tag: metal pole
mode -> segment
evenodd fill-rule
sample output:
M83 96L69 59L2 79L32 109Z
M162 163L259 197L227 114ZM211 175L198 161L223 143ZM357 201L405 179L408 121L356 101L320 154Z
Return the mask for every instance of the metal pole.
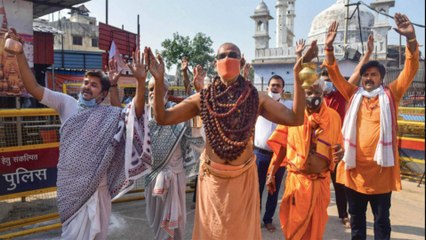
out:
M108 26L108 0L106 0L106 23Z
M361 23L360 16L359 5L359 1L358 3L356 9L358 17L359 31L361 44L362 48L361 46L362 51L362 55L364 55L364 49L362 33Z
M347 35L348 31L349 15L349 0L346 0L346 14L345 21L344 38L344 49L346 49L347 43Z
M138 13L137 18L137 48L140 49L140 16Z
M17 138L18 146L22 146L23 145L22 132L22 118L21 116L17 116L16 120L17 124ZM15 98L16 105L16 109L21 109L19 96Z

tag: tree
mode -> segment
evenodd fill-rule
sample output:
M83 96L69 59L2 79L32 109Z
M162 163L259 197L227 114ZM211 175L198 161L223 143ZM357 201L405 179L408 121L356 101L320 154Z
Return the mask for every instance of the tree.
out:
M211 38L202 33L197 33L191 41L190 36L182 36L177 33L173 33L173 39L167 39L162 42L161 45L164 49L161 53L165 61L168 70L172 65L177 64L180 68L180 62L183 57L187 57L189 60L189 66L192 68L199 64L205 69L209 72L213 71L212 64L214 59L213 55L214 51L212 47L213 42Z

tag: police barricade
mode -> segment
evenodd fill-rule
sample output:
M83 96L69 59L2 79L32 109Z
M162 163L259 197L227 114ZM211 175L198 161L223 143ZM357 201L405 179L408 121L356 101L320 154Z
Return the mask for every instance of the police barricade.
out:
M0 239L7 239L61 227L56 204L56 176L59 153L59 136L60 122L59 117L55 110L48 108L40 109L22 109L0 110ZM137 181L133 190L113 203L144 199L142 179ZM119 89L119 95L123 105L134 96L135 85L122 85ZM63 92L76 97L79 91L80 84L63 84ZM179 93L183 93L183 87L172 87L176 95L175 100L183 100ZM193 192L193 184L188 184L188 192ZM104 104L109 104L109 99L106 99ZM42 227L33 227L40 224Z

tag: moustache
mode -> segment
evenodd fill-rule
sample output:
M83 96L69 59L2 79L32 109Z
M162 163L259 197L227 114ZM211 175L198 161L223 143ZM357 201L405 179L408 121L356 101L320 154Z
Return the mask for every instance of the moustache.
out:
M374 81L370 80L366 80L365 83L366 84L373 84L374 86Z

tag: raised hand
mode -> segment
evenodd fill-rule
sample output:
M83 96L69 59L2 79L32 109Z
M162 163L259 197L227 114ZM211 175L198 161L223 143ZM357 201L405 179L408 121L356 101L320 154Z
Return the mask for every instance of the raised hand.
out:
M133 75L138 81L139 83L143 82L143 85L146 79L146 75L147 69L146 71L146 66L144 63L144 54L147 54L145 53L141 53L139 49L136 49L136 51L132 53L132 59L133 59L132 63L129 63L127 64Z
M303 57L303 62L310 62L310 61L318 56L318 51L317 40L313 40L310 46Z
M305 42L307 42L303 39L298 39L300 40L296 41L296 49L295 51L296 55L300 55L301 56L303 51L305 48Z
M333 47L333 43L337 34L338 25L340 25L335 21L333 21L329 27L326 37L325 43L325 47L328 48L329 48Z
M4 37L6 43L6 39L8 39L9 38L19 42L12 43L14 42L12 41L8 47L7 45L9 44L6 44L4 50L9 53L14 55L23 53L24 40L23 39L16 31L14 28L10 28Z
M242 76L243 76L245 80L250 80L248 79L249 77L250 71L252 67L251 64L247 63L243 66L242 72Z
M204 79L206 75L206 72L204 72L202 67L200 66L202 65L197 65L193 70L194 74L193 81L193 85L196 91L197 92L199 92L203 89L204 85Z
M117 62L115 59L111 59L108 64L108 67L106 67L108 77L111 84L112 85L116 85L118 82L119 78L121 74L117 69Z
M373 34L371 34L368 36L367 47L367 51L370 53L372 53L374 49L374 38Z
M406 15L399 13L395 13L394 17L395 23L397 26L397 28L394 28L395 31L404 36L408 39L408 40L413 39L416 37L415 32L415 30L412 24Z
M152 52L152 50L148 47L149 48L144 48L146 49L145 54L145 61L148 66L148 69L152 75L155 79L155 80L162 81L164 80L165 68L164 62L160 54L157 54L157 59Z
M181 65L181 71L187 71L188 69L188 65L189 63L187 58L185 57L183 57L181 61L182 62Z
M245 64L246 64L246 60L245 59L244 54L242 54L240 62L240 67L242 70Z

